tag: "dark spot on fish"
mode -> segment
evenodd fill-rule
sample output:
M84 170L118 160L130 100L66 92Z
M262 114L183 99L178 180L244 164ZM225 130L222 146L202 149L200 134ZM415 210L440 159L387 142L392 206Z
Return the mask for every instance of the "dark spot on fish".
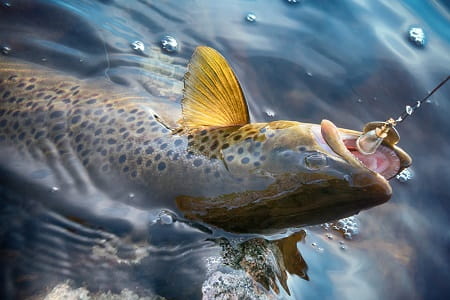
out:
M147 148L145 152L147 153L145 154L152 154L154 151L153 146L152 148L151 146Z
M160 162L158 165L158 169L159 171L163 171L166 167L166 166L165 162Z
M254 166L257 167L258 167L262 164L261 163L257 161L258 162L254 162Z
M202 160L200 159L196 159L193 161L193 165L196 167L198 167L202 164Z
M220 177L220 174L217 170L214 174L215 177L218 178Z
M127 117L126 122L131 122L135 120L135 117L132 117L132 116L128 118Z
M202 144L199 148L199 151L203 151L205 148L204 144L203 146Z
M103 112L103 110L101 109L97 109L94 113L94 115L98 115L97 116L102 114Z
M102 133L102 129L100 128L101 129L97 129L94 133L95 136L97 136L101 134Z
M189 136L188 134L188 139L192 139L194 136L190 134Z
M123 127L119 129L119 133L124 133L122 132L126 131L126 128Z
M140 134L144 132L145 130L146 129L142 127L138 129L137 128L136 133Z
M226 149L230 146L228 145L230 144L227 143L223 144L221 148L224 149Z
M133 144L132 143L128 143L126 147L127 150L130 150L132 148Z
M55 111L51 113L50 116L51 119L62 117L64 114L64 112L62 111Z
M5 98L9 97L10 93L11 95L10 91L5 91L3 95L3 99L7 99Z
M239 153L237 154L242 154L244 151L245 150L241 147L240 147L237 152Z
M62 130L65 128L65 123L58 123L54 125L52 129L53 131L57 131Z
M31 90L35 88L35 85L30 85L26 87L26 90Z
M123 172L128 172L129 170L129 166L125 166L123 169Z
M158 124L156 121L152 121L150 124L150 126L154 126Z
M121 114L125 112L125 110L121 108L121 109L118 110L118 113Z
M245 157L241 159L241 163L245 164L249 163L250 159L247 157Z
M80 142L84 135L85 134L80 133L82 134L77 135L75 138L75 142L78 143Z
M201 143L204 143L208 141L209 137L207 136L206 136L201 139Z
M178 147L179 146L181 145L183 141L180 139L176 139L174 143L174 145Z
M61 101L64 103L69 104L71 102L69 98L66 98Z
M77 151L78 152L82 151L83 147L83 144L79 144L76 149Z
M212 145L211 144L210 150L212 151L216 149L218 147L219 143L216 139Z
M297 149L301 152L306 151L306 147L302 146Z
M81 123L80 126L82 128L88 127L87 126L89 122L87 121L85 121Z
M137 173L138 172L135 171L131 172L131 177L135 178L136 176L137 178Z
M18 138L19 140L23 140L26 134L25 132L21 132L23 133L19 134Z
M136 124L137 127L141 126L144 122L142 121L138 121Z
M19 123L20 122L16 121L13 126L13 129L16 130L19 128Z
M188 142L187 146L188 144L188 148L189 147L193 146L195 143L194 141L189 141L191 142Z
M161 157L160 153L159 155L158 153L155 157L155 161L158 161Z
M85 102L88 104L94 104L98 101L95 99L91 99Z
M117 152L121 152L122 149L124 145L122 144L121 144L117 146L116 149Z
M237 135L232 138L236 141L237 141L241 139L243 137L241 135Z
M56 135L54 138L54 142L56 143L64 137L64 134L58 134L60 135Z
M7 101L10 103L12 103L16 101L16 98L13 96L14 97L9 97L11 98Z
M104 156L108 155L107 154L107 150L105 149L104 149L101 151L101 155Z
M35 135L35 139L37 139L45 135L45 131L38 131Z
M118 160L119 163L124 163L126 160L126 155L124 154L120 156Z
M233 155L229 155L228 157L227 155L227 159L226 157L227 161L231 162L229 161L231 161L235 158L234 157Z
M145 165L146 167L150 167L152 163L152 160L148 159L150 160L147 160Z
M136 164L139 165L141 165L143 160L142 157L138 157L136 160Z
M113 134L115 131L115 129L113 128L109 128L106 132L106 134Z
M123 134L122 137L124 139L125 139L129 136L129 132L127 132Z
M160 148L162 150L166 148L167 148L168 144L166 143L165 143L161 145Z
M265 157L264 155L260 157L260 160L263 161L266 159L266 155Z
M138 110L139 109L134 109L129 112L132 114L133 114L137 112Z
M109 138L107 142L109 143L107 144L113 145L111 144L116 144L117 141L115 140L117 139Z
M101 123L105 122L108 118L108 116L106 115L102 117L99 121Z
M200 134L201 135L203 136L204 135L207 133L207 130L205 129L201 131Z

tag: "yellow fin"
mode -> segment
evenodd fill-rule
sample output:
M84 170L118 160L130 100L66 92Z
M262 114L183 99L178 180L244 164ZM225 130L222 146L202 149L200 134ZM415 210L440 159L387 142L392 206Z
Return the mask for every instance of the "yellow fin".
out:
M249 116L247 104L238 80L233 71L223 56L215 50L209 47L203 46L198 46L195 51L188 66L188 71L185 76L184 81L184 95L182 103L183 126L193 129L207 126L220 127L244 125L249 123Z

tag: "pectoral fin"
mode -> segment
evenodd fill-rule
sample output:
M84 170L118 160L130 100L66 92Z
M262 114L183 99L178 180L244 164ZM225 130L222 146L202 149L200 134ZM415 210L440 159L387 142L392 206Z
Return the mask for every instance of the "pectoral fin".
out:
M233 71L223 56L214 49L204 46L198 46L195 51L188 66L188 71L185 76L184 81L184 96L182 102L182 110L183 120L181 121L182 125L189 128L212 127L222 127L242 125L249 123L249 116L247 104L238 80Z

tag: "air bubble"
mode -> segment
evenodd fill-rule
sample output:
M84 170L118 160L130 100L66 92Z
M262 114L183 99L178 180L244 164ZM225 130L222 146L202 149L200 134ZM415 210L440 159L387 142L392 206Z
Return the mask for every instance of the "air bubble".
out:
M330 240L332 240L333 239L333 235L332 235L328 233L327 235L326 233L326 237Z
M8 2L4 2L3 5L4 7L9 8L11 7L11 4Z
M173 223L174 221L173 215L170 213L166 211L161 211L158 217L161 224L169 225Z
M265 112L265 113L268 117L273 118L275 117L275 113L274 111L270 109L266 109Z
M298 4L302 1L300 0L287 0L285 1L289 4Z
M359 234L359 225L357 219L354 217L347 217L349 218L344 218L336 222L334 226L333 227L334 230L342 233L344 238L348 239L352 239L355 236Z
M51 192L57 192L61 189L58 188L60 187L54 186L51 188Z
M1 51L4 55L8 55L11 51L11 48L7 46L3 46L1 49Z
M130 44L130 45L133 50L141 54L144 53L145 49L145 46L143 42L138 40L134 41Z
M161 48L167 52L171 53L177 51L178 49L178 43L176 39L174 37L167 35L162 38L160 42Z
M357 103L362 103L364 101L360 98L358 98L357 101Z
M133 193L129 193L128 196L129 199L134 199L135 198L135 194Z
M246 21L251 22L251 23L256 21L256 15L253 13L248 13L246 17Z
M306 72L306 74L307 76L311 77L314 75L310 72Z
M401 182L404 183L410 180L414 177L414 173L413 172L410 168L407 168L405 169L397 175L396 174L396 179Z
M413 113L413 108L411 106L407 105L405 108L407 114L410 115Z
M410 27L410 29L408 31L408 36L409 40L415 44L417 46L422 47L424 46L426 41L425 34L422 28L418 27Z
M327 166L327 159L325 155L321 153L314 153L307 156L306 156L304 160L307 168L311 170L316 170L321 169Z

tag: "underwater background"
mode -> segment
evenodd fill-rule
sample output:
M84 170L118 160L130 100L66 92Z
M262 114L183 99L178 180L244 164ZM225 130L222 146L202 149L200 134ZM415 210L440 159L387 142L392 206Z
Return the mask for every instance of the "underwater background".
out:
M249 104L252 121L293 120L315 123L327 118L342 128L361 129L366 122L395 117L422 98L450 73L450 3L445 0L370 1L366 0L293 0L161 1L79 0L0 1L0 54L36 63L84 78L104 77L126 88L139 88L151 94L158 94L157 87L145 85L150 80L166 85L166 75L176 80L175 88L182 88L182 77L189 59L197 45L206 45L215 48L228 60L238 77ZM177 216L164 213L157 215L149 227L147 241L137 243L112 230L90 227L82 221L44 206L46 193L24 198L18 191L28 187L2 173L0 179L0 299L44 298L58 284L67 282L73 289L84 287L93 295L110 291L122 298L161 296L168 299L226 298L235 294L241 299L261 298L324 299L445 299L449 293L450 265L450 201L450 84L446 84L398 128L402 138L399 145L414 158L409 176L391 180L393 195L389 202L339 222L289 230L286 234L274 236L243 236L177 221ZM408 34L412 27L422 28L424 35L423 44ZM61 205L70 207L71 198L60 195ZM286 264L296 265L293 271Z

